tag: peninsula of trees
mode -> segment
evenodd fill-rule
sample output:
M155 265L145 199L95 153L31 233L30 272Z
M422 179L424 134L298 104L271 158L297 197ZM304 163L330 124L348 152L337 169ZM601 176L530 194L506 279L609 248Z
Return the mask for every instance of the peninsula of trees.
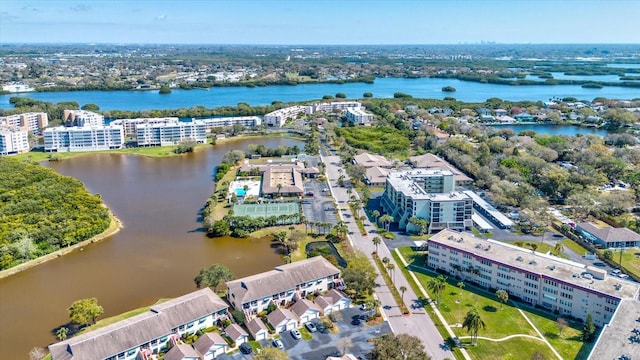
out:
M0 226L0 270L6 269L91 238L106 230L110 224L109 210L103 204L100 196L90 194L79 180L60 175L53 170L38 165L10 158L0 157Z

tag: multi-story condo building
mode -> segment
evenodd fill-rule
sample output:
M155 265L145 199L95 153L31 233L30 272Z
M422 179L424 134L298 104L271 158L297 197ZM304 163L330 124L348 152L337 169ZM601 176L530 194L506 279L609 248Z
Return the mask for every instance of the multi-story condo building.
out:
M257 116L244 116L240 117L225 117L205 119L198 119L204 123L207 130L210 130L215 127L219 127L232 126L237 124L246 127L252 127L261 126L262 120Z
M146 118L124 119L120 119L112 121L109 125L119 125L123 126L125 137L131 137L136 135L136 126L142 124L159 124L163 125L170 124L176 124L180 121L178 117L168 117L164 118Z
M37 135L41 135L43 130L48 126L48 117L47 113L41 112L33 112L29 113L18 114L0 117L0 126L17 127L21 128L32 134Z
M173 124L140 124L136 126L136 135L138 146L168 146L175 145L183 141L192 140L198 143L206 143L206 127L203 121L193 121L191 122L180 122Z
M584 319L591 313L595 324L602 326L610 321L622 299L638 300L639 287L636 283L607 275L606 270L589 265L585 265L550 255L540 253L497 241L478 238L468 233L461 233L449 230L444 230L428 239L428 266L434 269L444 271L454 276L490 289L499 289L507 291L511 297L533 305L537 305L565 316Z
M267 309L270 304L274 303L279 306L283 306L291 302L305 297L309 294L327 291L333 288L344 289L344 284L340 276L341 271L322 256L317 256L312 258L276 267L274 270L227 282L227 300L236 310L242 310L248 315L254 315Z
M228 305L209 288L205 288L159 304L151 306L148 311L95 330L91 330L82 334L54 344L49 346L52 360L81 360L86 359L129 360L146 358L150 355L165 351L171 338L194 333L217 324L219 320L228 319Z
M0 155L4 155L17 154L27 152L30 150L28 135L27 129L22 128L12 127L8 127L0 126Z
M44 131L45 152L57 152L66 151L71 152L121 149L124 144L124 132L122 126L113 125L107 126L75 127L59 127L49 128Z
M355 124L361 125L365 125L371 123L374 117L373 114L368 113L362 108L348 108L346 112L346 119Z
M350 108L360 108L362 107L361 103L353 101L344 101L342 102L336 102L322 103L314 104L314 112L330 112L336 110L346 110Z
M265 115L264 118L265 125L271 127L282 127L288 118L296 118L299 113L312 114L314 110L314 106L305 106L299 105L285 108L274 111Z
M394 222L398 222L400 229L416 230L415 226L409 222L412 217L416 217L428 220L429 224L428 232L448 228L464 230L473 226L472 219L473 203L471 198L463 192L455 191L455 184L454 175L451 171L436 169L421 169L417 169L398 171L389 173L386 181L381 203L384 212L394 217Z
M104 116L99 114L88 111L82 110L64 110L63 119L64 125L81 127L92 126L104 126Z

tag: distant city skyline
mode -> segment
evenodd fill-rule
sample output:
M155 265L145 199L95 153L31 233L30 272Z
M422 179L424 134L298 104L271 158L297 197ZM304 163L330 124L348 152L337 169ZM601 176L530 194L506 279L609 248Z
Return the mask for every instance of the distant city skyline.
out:
M456 44L490 42L509 44L609 43L613 44L640 43L640 1L630 0L606 1L584 0L562 1L497 0L435 1L372 1L368 0L330 1L215 1L195 0L173 1L166 0L110 1L54 0L50 1L0 0L0 43L59 43L244 44L269 45L351 45Z

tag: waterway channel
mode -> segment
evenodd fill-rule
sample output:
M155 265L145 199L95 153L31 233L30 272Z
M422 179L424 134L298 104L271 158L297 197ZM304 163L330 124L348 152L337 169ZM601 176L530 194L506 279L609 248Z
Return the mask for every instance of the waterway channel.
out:
M94 154L46 164L60 173L80 179L91 192L98 193L125 225L122 231L105 240L0 281L0 359L25 359L33 347L47 345L57 340L51 332L68 321L67 307L79 298L96 297L105 310L103 317L110 316L153 303L160 298L175 297L196 289L193 279L200 269L215 263L226 264L238 278L270 269L283 262L268 239L207 238L200 228L198 212L215 188L212 179L214 167L228 150L245 149L252 143L262 144L269 148L296 145L302 148L304 144L298 140L283 138L254 138L219 144L211 148L179 157L161 158L106 154Z
M412 79L400 78L377 78L373 84L361 83L333 84L304 84L295 86L239 87L221 87L202 90L174 90L169 94L160 95L157 90L149 91L85 91L28 93L0 95L0 109L9 109L14 107L9 103L10 98L16 96L26 97L49 102L75 101L82 105L90 103L99 105L101 110L140 110L188 108L198 106L210 108L224 106L234 106L241 102L254 106L265 105L277 100L285 102L307 101L342 92L349 98L361 98L365 92L371 92L375 98L392 98L395 92L403 92L418 98L442 99L449 96L465 102L482 102L493 97L514 101L530 100L535 101L547 101L552 98L576 97L577 99L590 101L597 97L604 97L612 99L633 99L639 96L640 88L607 86L601 89L583 88L579 85L527 85L515 86L464 81L453 79L427 78ZM454 94L441 91L444 86L452 86L457 90Z

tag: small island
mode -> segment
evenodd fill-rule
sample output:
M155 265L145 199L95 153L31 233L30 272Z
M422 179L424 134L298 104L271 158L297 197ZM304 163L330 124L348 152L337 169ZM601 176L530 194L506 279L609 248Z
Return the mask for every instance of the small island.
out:
M456 92L456 89L454 87L450 86L446 86L442 88L442 92Z
M170 94L171 92L171 91L170 87L166 85L163 85L160 87L159 94Z
M603 85L596 83L586 83L581 86L583 88L601 89L603 88Z

